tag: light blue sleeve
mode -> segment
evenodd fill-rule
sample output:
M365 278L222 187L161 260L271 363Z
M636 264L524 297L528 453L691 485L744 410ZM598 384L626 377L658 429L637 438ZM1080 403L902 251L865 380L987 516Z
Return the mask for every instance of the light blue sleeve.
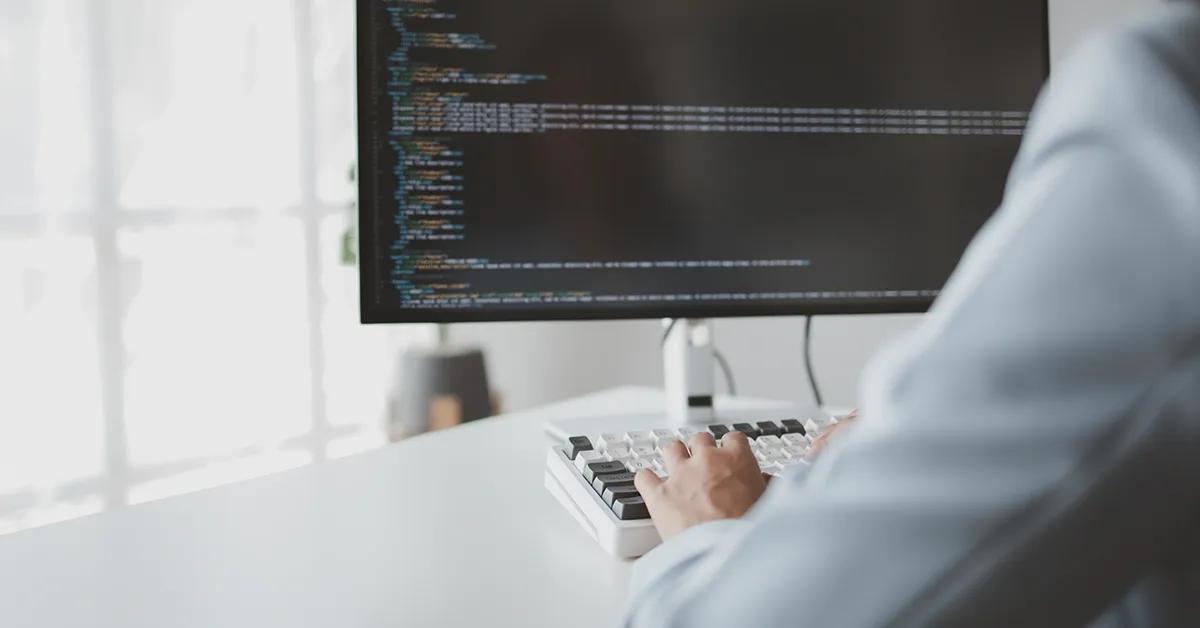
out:
M861 627L882 625L1067 626L1092 621L1149 571L1179 557L1179 540L1200 529L1200 223L1200 11L1177 8L1096 41L1058 73L1038 107L1001 210L976 240L934 309L915 333L877 359L865 377L863 420L804 477L778 483L744 520L700 525L639 560L627 625L632 628L771 626Z

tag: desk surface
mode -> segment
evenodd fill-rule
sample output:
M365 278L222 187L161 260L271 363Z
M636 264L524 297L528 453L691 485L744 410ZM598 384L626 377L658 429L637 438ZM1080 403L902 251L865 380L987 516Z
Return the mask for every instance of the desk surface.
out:
M0 538L0 617L5 627L264 627L501 626L581 628L616 625L625 602L631 564L607 556L541 486L547 440L540 426L546 419L657 411L662 395L650 389L628 388L592 395L527 412L511 414L420 437L368 453L254 480Z

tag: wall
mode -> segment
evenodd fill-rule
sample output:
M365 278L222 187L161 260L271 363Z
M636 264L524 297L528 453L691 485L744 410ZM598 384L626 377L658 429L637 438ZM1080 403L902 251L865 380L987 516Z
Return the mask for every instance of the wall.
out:
M456 326L452 332L455 341L477 343L487 348L493 386L500 392L506 409L519 409L571 396L625 384L661 385L661 372L658 342L661 329L658 321L626 321L591 323L529 323ZM720 320L716 323L715 338L733 365L741 394L806 402L810 401L801 358L802 318ZM814 322L814 362L828 403L851 406L855 401L859 375L871 355L883 344L912 328L920 318L915 316L822 317ZM1131 10L1154 4L1157 0L1051 0L1052 57L1058 63L1089 31L1117 20Z

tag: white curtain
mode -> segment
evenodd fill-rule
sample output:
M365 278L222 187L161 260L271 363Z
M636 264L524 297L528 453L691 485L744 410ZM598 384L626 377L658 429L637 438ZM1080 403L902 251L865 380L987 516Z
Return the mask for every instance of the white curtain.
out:
M340 256L354 191L347 177L354 158L354 0L5 0L0 3L0 533L267 473L361 450L382 443L381 421L395 352L421 330L358 326L356 273Z

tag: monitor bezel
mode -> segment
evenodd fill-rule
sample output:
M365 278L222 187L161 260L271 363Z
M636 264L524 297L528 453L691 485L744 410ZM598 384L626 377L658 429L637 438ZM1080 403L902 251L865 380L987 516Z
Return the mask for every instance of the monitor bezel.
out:
M704 319L836 315L907 314L928 312L936 297L903 299L823 299L799 304L792 302L777 305L762 303L635 307L623 306L587 306L577 309L557 308L512 310L410 309L373 303L372 289L377 279L375 266L363 262L373 258L375 229L370 219L373 214L364 206L362 189L367 185L363 172L373 172L375 163L368 145L361 139L370 136L368 116L364 114L369 92L362 79L367 65L373 61L361 45L361 26L370 4L379 0L356 0L356 51L357 175L358 259L360 321L365 324L472 323L503 322L637 320L672 318ZM1043 0L1043 76L1048 79L1051 69L1051 53L1049 0Z

